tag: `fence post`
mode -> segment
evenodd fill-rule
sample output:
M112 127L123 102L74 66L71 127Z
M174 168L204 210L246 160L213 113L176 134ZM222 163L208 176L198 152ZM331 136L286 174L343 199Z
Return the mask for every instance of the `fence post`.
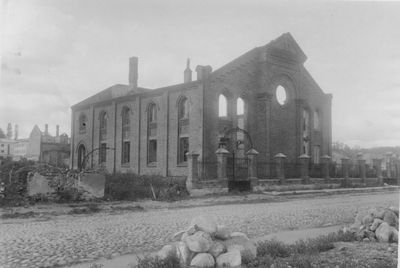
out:
M227 166L227 156L230 154L229 151L223 148L219 148L215 153L217 156L217 175L218 179L221 183L223 187L227 187L227 172L226 174Z
M189 192L193 187L193 184L196 184L198 180L198 158L199 154L194 152L187 154L188 162L188 175L186 181L186 187Z
M321 158L323 165L323 178L328 181L330 180L329 170L330 168L330 163L331 157L327 155L325 155L321 157Z
M250 186L253 191L253 189L254 187L258 185L257 170L257 157L259 153L259 152L252 148L246 154L248 158L249 162L248 171L248 176L250 180Z
M276 175L282 185L283 183L284 185L285 181L284 166L284 162L287 157L283 154L282 153L278 153L278 154L274 156L275 161L276 165Z
M310 156L307 155L307 154L303 154L298 157L300 162L300 171L301 179L302 179L304 184L310 183L309 182L309 170Z
M361 179L361 182L364 183L366 182L366 161L367 160L363 159L363 155L360 153L358 153L357 156L358 159L357 160L359 167L359 175Z

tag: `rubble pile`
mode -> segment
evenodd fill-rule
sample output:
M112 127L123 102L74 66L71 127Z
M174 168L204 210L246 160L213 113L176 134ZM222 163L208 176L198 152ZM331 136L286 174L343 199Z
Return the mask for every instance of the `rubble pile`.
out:
M242 263L246 263L255 259L257 255L257 248L254 242L250 241L246 234L239 232L231 232L228 227L221 225L217 225L212 219L199 216L193 219L189 227L185 230L179 232L174 235L175 242L165 246L157 253L157 257L162 260L172 256L177 257L184 268L188 266L206 268L216 267L240 267Z
M355 232L357 240L367 242L398 242L399 216L399 209L395 207L389 207L387 208L378 208L372 209L366 212L359 212L356 217L354 224L350 226L350 231Z

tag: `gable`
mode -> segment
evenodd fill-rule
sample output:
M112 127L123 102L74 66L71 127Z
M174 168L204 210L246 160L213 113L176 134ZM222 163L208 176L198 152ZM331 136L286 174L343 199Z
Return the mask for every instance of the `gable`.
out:
M285 33L265 46L266 51L270 56L274 56L303 64L306 61L307 57L303 51L290 33Z

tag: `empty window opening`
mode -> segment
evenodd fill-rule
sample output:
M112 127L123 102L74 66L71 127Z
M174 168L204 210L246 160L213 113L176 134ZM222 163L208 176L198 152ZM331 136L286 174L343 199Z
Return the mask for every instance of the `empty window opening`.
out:
M107 147L106 143L102 143L100 144L99 157L99 163L101 164L106 163L107 153Z
M221 94L219 96L219 117L226 117L227 115L227 100L225 96Z
M128 107L124 107L122 111L122 149L121 164L129 164L130 160L130 110Z
M239 97L237 100L237 115L244 115L244 109L245 107L243 99Z
M189 151L189 138L187 137L181 137L179 140L179 157L178 161L179 163L183 163L187 162L187 154Z
M148 147L148 163L153 163L157 162L157 140L149 140Z
M286 90L283 86L279 85L276 90L276 96L277 102L281 105L283 105L287 103L287 94Z
M316 130L320 130L320 112L317 110L315 110L314 113L314 129Z
M188 100L185 98L183 98L179 103L178 118L181 119L187 119L189 116L189 109Z

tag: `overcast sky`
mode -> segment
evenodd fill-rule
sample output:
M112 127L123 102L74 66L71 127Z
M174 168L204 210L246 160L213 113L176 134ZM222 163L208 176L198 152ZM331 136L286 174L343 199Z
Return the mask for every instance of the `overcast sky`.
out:
M70 133L70 106L116 83L128 84L128 57L139 56L139 86L153 88L182 82L187 57L191 58L193 70L196 65L211 65L214 70L251 49L265 44L286 32L290 32L308 57L305 65L324 92L333 94L333 140L364 147L400 145L400 2L347 2L273 1L186 1L62 0L2 0L0 127L5 130L9 121L20 126L20 137L27 137L35 123L43 130L45 122L49 124L50 133L55 134L55 125L59 124L62 132Z

